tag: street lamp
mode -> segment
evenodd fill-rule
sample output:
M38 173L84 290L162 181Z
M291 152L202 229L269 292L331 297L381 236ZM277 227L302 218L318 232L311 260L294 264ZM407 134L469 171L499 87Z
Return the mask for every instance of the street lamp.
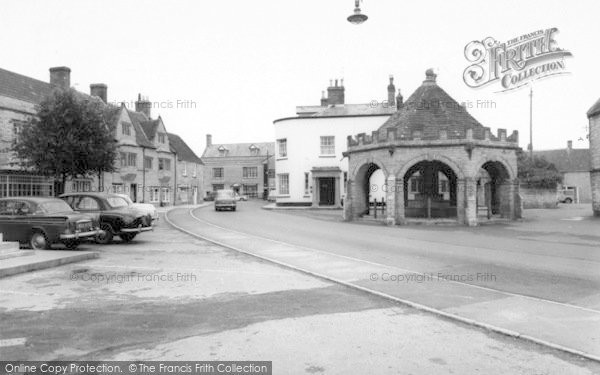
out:
M354 14L350 15L347 19L350 23L357 25L361 24L367 20L368 18L369 17L361 13L361 8L360 10L359 4L361 0L355 0L355 5Z

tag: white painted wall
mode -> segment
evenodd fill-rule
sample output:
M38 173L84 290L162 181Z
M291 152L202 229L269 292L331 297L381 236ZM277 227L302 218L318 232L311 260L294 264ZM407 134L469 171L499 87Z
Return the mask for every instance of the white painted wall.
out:
M319 117L295 118L282 120L274 122L275 130L275 140L287 139L287 158L280 158L278 151L278 144L276 144L276 174L289 174L290 194L285 196L280 195L279 178L276 178L276 199L277 203L302 202L312 202L312 193L305 194L304 183L305 172L309 173L313 167L325 167L336 166L341 169L340 182L343 185L343 172L348 172L348 159L342 156L342 152L346 151L348 134L354 136L359 133L365 133L369 134L380 127L389 117L389 114L380 116L346 117L335 118ZM320 157L320 136L335 136L335 157ZM341 197L345 196L345 186L342 185ZM309 177L310 186L312 186L312 173ZM384 181L376 181L377 184L382 185Z

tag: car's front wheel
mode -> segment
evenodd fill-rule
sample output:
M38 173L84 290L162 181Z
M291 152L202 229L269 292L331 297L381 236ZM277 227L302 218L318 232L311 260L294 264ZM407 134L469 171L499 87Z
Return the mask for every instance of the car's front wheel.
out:
M567 198L563 201L566 203L570 204L574 201L570 198Z
M46 236L43 232L38 230L33 232L30 237L29 244L32 250L39 250L48 249L50 248L50 244Z
M113 237L112 227L108 224L104 223L105 224L101 224L100 229L101 229L100 233L96 236L96 242L100 244L108 244L112 241Z
M136 237L137 233L123 233L118 236L122 239L123 242L127 242L126 243L131 241Z

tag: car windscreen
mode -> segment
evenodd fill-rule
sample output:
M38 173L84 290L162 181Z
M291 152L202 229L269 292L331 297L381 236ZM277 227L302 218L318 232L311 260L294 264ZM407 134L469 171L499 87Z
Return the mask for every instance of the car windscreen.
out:
M129 205L126 200L121 197L115 197L117 196L113 197L108 197L107 200L109 204L112 208L120 208L129 206Z
M227 190L219 190L221 191L217 191L216 197L218 198L225 199L232 199L234 196L233 191Z
M39 206L45 213L50 214L58 213L63 212L69 212L73 211L71 207L64 201L60 200L56 200L58 201L46 202L39 205Z

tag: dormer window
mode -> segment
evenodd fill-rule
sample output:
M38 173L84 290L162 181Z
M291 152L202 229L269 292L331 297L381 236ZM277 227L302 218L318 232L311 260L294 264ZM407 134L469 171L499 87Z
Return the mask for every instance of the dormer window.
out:
M251 155L254 156L258 156L259 154L259 148L253 144L249 147Z
M166 138L164 133L158 133L158 142L162 144L166 143Z
M132 125L131 123L123 122L122 125L122 134L125 135L130 136L131 134L131 129Z
M221 145L218 149L219 153L219 156L225 156L227 153L228 149L226 147L222 146Z

